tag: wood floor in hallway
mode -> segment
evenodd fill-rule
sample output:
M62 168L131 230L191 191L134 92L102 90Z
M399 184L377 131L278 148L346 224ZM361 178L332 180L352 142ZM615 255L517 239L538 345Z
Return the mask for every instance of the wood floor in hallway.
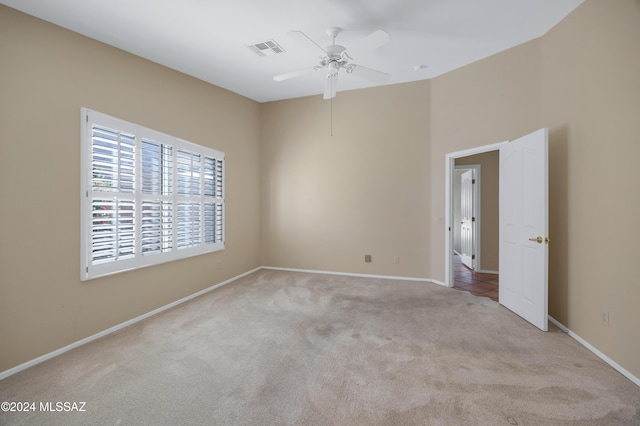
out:
M491 274L475 272L464 265L459 255L454 254L454 289L468 291L472 294L478 296L488 297L495 301L498 301L499 278L499 274Z

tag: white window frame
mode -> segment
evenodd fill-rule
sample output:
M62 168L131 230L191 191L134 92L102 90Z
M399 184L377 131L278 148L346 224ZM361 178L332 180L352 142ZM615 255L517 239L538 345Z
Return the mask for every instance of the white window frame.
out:
M99 277L221 250L225 248L224 238L225 220L224 186L225 178L225 153L190 142L85 108L81 108L81 280L84 281ZM111 188L108 192L93 188L93 137L94 125L134 136L133 189L129 192ZM93 259L98 232L94 224L94 206L105 198L110 203L123 202L133 204L133 233L133 247L126 259L122 260L115 256L107 257L107 262ZM171 147L171 155L165 157L172 162L170 178L171 186L170 194L150 194L142 191L142 152L143 140ZM165 235L170 242L160 251L142 251L143 202L147 206L160 201L171 207L171 217L166 221L172 225ZM196 215L194 221L199 232L194 232L187 247L178 247L178 204L195 206ZM186 176L193 176L189 182L198 181L192 186L194 194L179 194L178 169L178 151L194 154L201 159L199 169L192 168ZM205 205L217 213L205 223ZM216 172L205 175L204 157ZM213 183L214 189L205 191L205 179L209 189ZM207 224L213 225L213 238L210 225L207 233Z

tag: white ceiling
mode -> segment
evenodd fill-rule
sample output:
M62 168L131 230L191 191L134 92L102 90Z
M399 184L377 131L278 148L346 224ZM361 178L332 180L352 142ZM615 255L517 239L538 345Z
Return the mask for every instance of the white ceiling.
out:
M318 53L286 35L291 30L300 30L322 46L331 44L326 32L328 27L336 26L345 29L335 42L344 45L355 63L391 74L390 84L429 79L543 35L584 1L582 0L245 0L1 0L3 4L258 101L265 102L319 94L323 92L324 74L319 72L281 82L273 81L273 76L291 71L310 68L317 64ZM370 52L358 52L348 47L378 28L387 31L392 42ZM260 57L246 46L273 39L287 51L277 55ZM374 84L343 72L338 77L338 91L369 87ZM417 71L414 66L427 66Z

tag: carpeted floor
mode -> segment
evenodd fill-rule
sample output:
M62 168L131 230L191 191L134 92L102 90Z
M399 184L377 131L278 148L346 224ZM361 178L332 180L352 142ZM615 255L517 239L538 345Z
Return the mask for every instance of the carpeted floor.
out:
M545 334L491 300L427 283L262 270L177 307L0 381L0 395L4 401L36 402L35 412L0 413L1 425L449 425L640 425L640 388L555 327ZM85 402L82 412L53 412L57 402Z

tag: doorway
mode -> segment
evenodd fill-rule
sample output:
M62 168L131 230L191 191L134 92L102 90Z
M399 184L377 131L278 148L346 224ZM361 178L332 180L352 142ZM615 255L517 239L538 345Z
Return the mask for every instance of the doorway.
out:
M498 195L499 179L499 151L492 151L471 155L455 159L455 166L453 190L453 220L452 224L454 241L453 254L453 288L466 291L477 296L488 297L498 302L499 292L499 232L499 199Z
M445 261L445 284L449 287L455 287L455 276L454 272L458 272L460 284L468 287L477 286L466 290L480 293L498 289L499 255L498 229L499 225L498 210L498 184L497 180L499 164L499 147L509 142L499 143L452 153L446 155L446 216L448 223L447 235L445 241L446 252ZM455 201L460 196L460 192L456 188L456 168L470 168L474 165L479 165L478 175L482 169L482 176L479 180L483 187L478 187L478 194L476 220L481 225L477 227L476 237L475 260L475 268L461 269L462 264L461 259L456 253L456 240L454 239L456 223L460 224L461 220L454 217L454 213L460 203Z
M517 139L445 155L445 286L454 287L453 260L453 234L452 230L453 212L453 175L456 159L496 150L499 150L499 232L498 245L501 276L498 299L499 303L543 331L548 331L548 244L550 240L548 233L548 128L542 128Z

